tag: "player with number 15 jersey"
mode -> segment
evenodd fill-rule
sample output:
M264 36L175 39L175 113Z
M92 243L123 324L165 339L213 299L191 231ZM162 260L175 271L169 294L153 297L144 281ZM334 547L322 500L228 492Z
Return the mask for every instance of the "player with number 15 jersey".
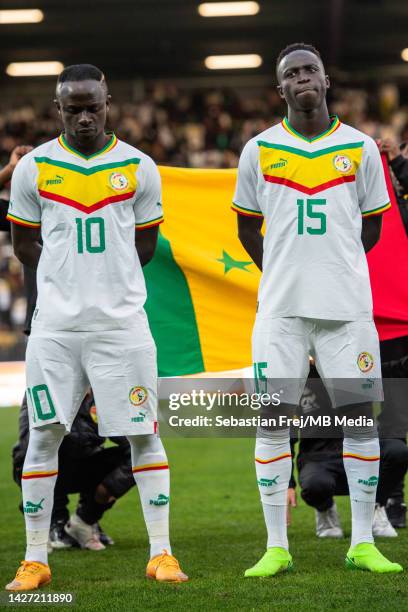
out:
M257 313L252 339L252 348L255 384L271 390L277 383L282 403L291 414L299 403L309 371L309 356L313 357L335 407L349 416L372 415L372 400L382 400L381 367L378 336L373 319L371 290L366 254L381 237L381 216L390 206L381 160L376 144L370 137L329 115L326 97L330 82L318 50L303 43L295 43L282 50L277 59L277 91L287 104L288 116L280 123L266 130L246 144L240 159L233 209L238 213L238 231L241 242L262 272ZM293 561L288 549L286 521L287 490L291 471L290 426L276 417L268 428L258 428L255 449L256 474L268 535L266 552L259 562L245 572L246 577L266 577L290 569ZM378 481L379 447L377 431L372 420L354 429L352 419L343 428L343 455L350 494L352 514L352 536L346 566L380 573L402 571L402 566L387 560L375 547L372 534L372 522L375 500L375 487L366 485ZM260 233L265 220L265 234Z
M371 321L372 317L372 302L368 268L361 237L362 217L384 212L390 205L377 145L370 137L332 117L330 128L318 137L310 140L297 133L290 125L287 119L263 132L248 142L243 150L240 160L237 186L233 208L242 215L265 217L265 226L263 268L265 272L260 281L258 317L308 317L316 319Z

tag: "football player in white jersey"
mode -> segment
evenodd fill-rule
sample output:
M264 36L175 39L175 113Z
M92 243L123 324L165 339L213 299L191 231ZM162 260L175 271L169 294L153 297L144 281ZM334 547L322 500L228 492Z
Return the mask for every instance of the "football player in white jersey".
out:
M27 542L25 558L7 590L31 590L51 581L47 557L47 546L55 483L58 472L58 447L71 426L89 383L95 394L100 434L104 436L127 436L131 447L133 472L139 492L150 543L150 556L145 576L159 581L182 582L188 580L171 551L169 539L169 472L166 454L157 432L157 374L156 351L143 307L146 297L142 267L153 257L162 216L160 177L154 162L146 155L105 130L110 98L103 73L93 65L81 64L65 68L57 80L56 101L64 129L61 136L36 148L22 159L13 178L8 219L12 222L12 235L15 254L23 264L37 269L38 298L27 349L27 393L30 422L30 438L22 476L22 486Z
M365 253L373 247L381 235L381 214L390 206L378 148L371 138L329 115L326 98L329 82L319 53L313 46L297 43L283 49L277 60L278 91L288 105L288 117L248 142L241 155L233 208L238 214L238 230L241 243L262 272L252 344L255 382L259 385L273 384L273 379L297 379L286 388L283 400L287 406L298 404L309 369L309 355L314 357L319 374L327 384L334 379L351 379L358 382L359 397L344 399L335 384L328 389L335 406L350 416L369 416L372 399L382 400L381 372L378 337L373 320L371 290ZM376 428L366 419L361 427L344 427L343 457L349 486L352 515L352 538L346 561L346 567L381 573L403 571L401 566L386 559L373 544L372 527L379 462L379 446ZM270 576L292 567L292 558L288 550L286 519L286 498L291 469L289 429L285 426L258 431L255 452L256 475L267 529L267 551L257 564L245 572L245 576ZM260 232L265 220L265 236Z

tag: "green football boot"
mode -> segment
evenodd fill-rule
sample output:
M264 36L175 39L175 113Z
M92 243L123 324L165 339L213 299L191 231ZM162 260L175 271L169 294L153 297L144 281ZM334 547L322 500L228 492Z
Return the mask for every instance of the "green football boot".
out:
M292 557L286 549L279 547L272 547L267 549L266 553L263 556L253 567L246 570L244 576L247 577L269 577L283 571L291 570L293 566Z
M348 569L357 569L365 571L369 571L375 573L398 573L403 571L403 568L400 564L391 562L387 558L383 556L373 543L361 543L349 549L345 562Z

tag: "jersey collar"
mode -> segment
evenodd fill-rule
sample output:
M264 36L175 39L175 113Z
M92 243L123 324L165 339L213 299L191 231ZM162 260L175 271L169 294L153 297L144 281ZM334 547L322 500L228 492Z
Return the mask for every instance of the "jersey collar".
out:
M322 139L330 135L340 127L341 123L337 115L330 115L331 125L328 130L317 136L311 139L304 136L295 130L289 123L287 117L284 118L281 124L283 128L293 136L309 143L312 143Z
M114 133L108 133L111 137L107 144L100 150L90 156L86 156L69 145L66 140L64 133L62 133L58 139L59 144L67 151L81 158L86 160L90 160L107 152L114 148L117 143L117 138Z

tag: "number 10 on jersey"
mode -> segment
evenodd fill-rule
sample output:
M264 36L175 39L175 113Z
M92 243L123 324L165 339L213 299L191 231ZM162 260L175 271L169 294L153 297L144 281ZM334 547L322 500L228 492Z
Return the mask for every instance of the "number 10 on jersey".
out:
M104 219L100 217L93 217L86 219L84 224L82 218L76 218L77 240L77 248L79 254L84 254L84 249L90 253L102 253L105 249L105 226Z
M326 199L306 199L306 204L304 199L298 199L297 202L298 211L297 224L298 234L302 236L305 232L305 223L306 225L306 232L311 235L322 235L326 233L327 226L326 219L326 214L315 208L326 205ZM309 220L318 220L321 225L317 227L316 225L310 226Z

